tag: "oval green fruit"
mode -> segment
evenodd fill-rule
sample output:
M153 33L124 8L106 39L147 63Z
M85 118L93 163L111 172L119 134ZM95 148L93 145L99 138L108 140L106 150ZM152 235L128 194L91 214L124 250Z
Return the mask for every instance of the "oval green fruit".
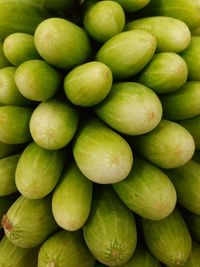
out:
M181 88L174 92L169 93L165 95L160 96L160 99L162 103L163 109L164 117L170 120L181 120L188 119L200 114L200 81L187 81Z
M11 194L6 196L0 196L0 231L3 228L2 223L3 216L5 215L10 207L15 201L18 197L18 195L16 192L15 194ZM1 262L1 257L0 259L0 264ZM1 255L1 251L0 253Z
M168 177L158 168L150 163L141 158L136 157L134 161L132 169L127 178L120 182L113 185L114 189L118 195L128 208L141 216L151 220L161 220L168 216L173 210L175 206L176 202L176 192L174 187L172 183Z
M87 60L90 55L91 50L89 40L84 30L75 24L71 22L64 19L58 18L50 18L40 23L35 32L34 39L36 48L41 56L48 63L59 68L68 69L83 63Z
M73 154L76 162L80 170L86 177L94 182L102 184L108 184L118 182L126 178L130 171L132 166L133 161L133 157L131 149L127 142L119 134L115 132L107 126L95 118L86 121L79 130L79 131L74 142L73 149Z
M188 70L186 62L178 54L171 52L165 52L161 53L155 54L150 62L147 67L143 70L139 76L139 82L149 87L157 93L159 94L172 92L178 89L183 85L184 85L187 79L188 74Z
M184 265L182 266L185 267L196 267L200 266L200 244L194 241L192 243L192 250L190 255L188 259Z
M85 28L90 35L96 40L100 42L104 42L122 31L124 27L125 23L125 14L123 9L120 4L117 3L113 1L105 0L107 1L104 1L98 2L91 6L85 14L83 23Z
M139 10L145 7L150 1L151 0L113 0L119 3L123 8L125 11L129 12L133 12L137 10Z
M29 108L18 106L1 106L0 109L0 141L4 143L11 144L18 144L25 143L31 140L31 137L29 129L29 122L31 115L33 111L31 108Z
M80 171L77 166L75 162L72 162L69 167L67 167L63 174L62 178L54 191L52 201L52 211L55 219L58 225L66 230L70 231L74 231L79 229L83 226L87 219L89 215L91 206L92 198L92 182L85 177Z
M98 51L96 58L97 60L106 64L111 70L113 74L115 79L127 78L132 76L137 73L144 68L146 64L150 61L155 51L156 47L156 41L155 37L147 32L139 30L129 31L120 33L116 35L103 44L103 45Z
M93 203L90 215L86 223L83 227L83 232L86 243L88 247L97 260L104 264L111 266L118 266L123 264L127 262L131 257L135 249L137 240L137 235L135 221L132 212L126 208L111 187L107 186L103 186L98 188L94 193Z
M45 241L41 248L39 252L38 261L38 267L56 266L63 267L94 267L95 260L93 256L88 249L85 243L81 230L73 232L66 231L64 230L60 230L55 234Z
M162 220L158 221L153 221L145 219L141 220L145 240L149 250L158 260L171 267L176 267L184 265L188 258L191 252L192 244L192 240L186 225L182 217L176 208L168 217Z
M38 105L34 111L31 117L30 124L30 130L33 140L40 146L45 149L56 150L64 147L70 142L74 135L78 126L79 116L79 112L71 104L66 101L62 101L53 97L52 99L43 102Z
M159 167L168 169L169 168L174 168L179 167L185 164L192 158L195 148L194 140L191 134L183 127L177 123L166 120L161 120L158 126L150 132L144 135L138 136L133 139L130 139L130 142L133 143L136 148L139 152L141 154L150 161Z
M93 61L81 65L75 68L66 75L64 82L64 90L66 95L71 102L76 105L85 107L92 106L100 102L107 96L110 91L112 84L112 73L110 69L104 64L100 62Z
M177 19L169 17L161 16L156 16L154 17L149 17L143 18L127 23L126 28L128 30L141 30L146 31L153 35L156 38L157 42L157 51L162 52L173 52L177 53L181 52L185 49L186 49L190 42L191 38L191 34L189 29L187 25L183 22Z
M15 245L19 247L26 248L32 248L37 246L44 242L50 234L54 232L58 227L53 217L51 209L51 198L49 195L48 197L36 200L32 200L28 199L21 195L14 203L10 208L7 213L3 218L2 222L4 229L6 237Z
M15 181L15 173L18 162L21 154L14 154L1 159L0 160L0 185L1 183L0 192L0 196L5 196L13 193L17 191L17 189Z
M3 68L10 66L11 66L11 64L6 57L3 50L3 45L4 41L2 40L0 40L0 69Z
M106 123L113 128L118 131L125 134L132 135L140 135L146 133L150 131L157 126L161 119L162 115L162 106L160 101L156 94L152 90L141 84L132 82L122 82L120 83L115 83L106 99L99 104L95 109L96 114Z
M3 50L6 57L12 65L17 66L18 66L24 62L30 60L37 59L41 58L37 51L34 44L34 38L32 35L24 33L13 33L5 38L3 45Z
M0 103L4 105L14 105L25 106L29 106L31 105L31 101L24 97L20 92L15 83L15 74L16 68L14 67L8 67L0 69L0 85L1 83L0 91Z
M39 248L29 248L31 249L22 248L18 247L13 244L5 237L1 240L0 245L0 266L13 267L13 266L18 267L25 267L30 266L28 267L33 267L37 266L37 259Z
M58 90L61 83L61 76L59 72L43 60L30 60L23 63L17 67L15 74L15 82L18 88L22 95L28 99L36 101L44 101L49 99L55 95Z
M21 155L16 167L15 178L15 182L18 190L21 194L30 199L39 199L44 197L52 191L56 185L60 177L67 157L65 154L66 152L62 150L58 150L52 151L42 148L33 142L27 145L25 149Z

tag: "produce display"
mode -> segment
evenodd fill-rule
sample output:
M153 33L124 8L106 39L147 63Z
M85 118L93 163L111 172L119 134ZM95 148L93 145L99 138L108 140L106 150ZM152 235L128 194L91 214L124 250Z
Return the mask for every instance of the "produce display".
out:
M200 0L0 0L0 267L162 267L200 267Z

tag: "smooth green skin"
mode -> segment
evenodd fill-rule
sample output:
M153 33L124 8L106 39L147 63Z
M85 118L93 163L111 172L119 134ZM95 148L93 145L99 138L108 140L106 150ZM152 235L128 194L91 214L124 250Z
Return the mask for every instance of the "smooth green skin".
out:
M188 161L184 166L178 168L167 170L165 170L166 173L171 180L176 190L178 202L184 207L190 211L198 215L200 215L200 198L198 189L200 186L200 164L192 160Z
M192 240L186 225L182 217L176 208L168 217L162 220L158 221L154 221L143 219L141 219L141 222L144 234L144 237L149 250L157 259L165 264L170 267L175 267L182 266L186 262L189 257L191 251L192 245Z
M86 223L83 227L83 232L86 243L88 247L97 260L102 263L111 266L116 266L124 264L130 259L135 250L136 246L137 238L137 234L135 222L133 214L121 201L111 187L107 186L98 188L94 195L92 208L88 219Z
M181 55L186 62L188 67L188 78L193 81L200 81L200 55L199 57L200 51L200 36L192 36L191 41L189 45L186 50L182 52Z
M188 74L188 68L186 62L178 54L171 52L165 52L159 53L154 55L151 61L145 69L141 73L138 81L143 84L149 87L157 93L160 94L175 91L185 84L187 80Z
M163 107L163 111L164 117L170 120L183 120L191 118L195 116L200 115L200 81L187 81L181 88L174 92L172 92L168 94L160 96L160 99Z
M42 246L39 252L38 263L38 267L56 266L63 267L93 267L95 262L94 258L86 246L84 241L83 236L81 231L69 232L71 231L60 230L55 234L50 237Z
M50 151L42 148L33 142L26 147L21 156L17 165L16 169L15 178L15 182L18 190L21 194L30 199L39 199L44 197L52 191L56 185L61 175L66 159L65 151L61 150Z
M159 267L161 266L159 261L154 257L152 255L147 249L141 246L137 245L135 252L134 251L133 255L129 261L123 265L117 266L120 267Z
M166 169L179 167L187 163L192 157L194 153L195 147L193 138L189 132L183 127L177 123L162 119L158 126L150 132L144 135L139 136L129 141L134 144L134 145L141 155L142 155L151 162L159 167Z
M151 0L149 4L143 11L146 16L152 15L155 16L164 16L173 17L181 20L187 24L190 29L196 28L200 23L200 15L199 11L200 5L200 1L198 0L192 0L194 1L188 0L167 0L169 1L163 0Z
M18 247L13 244L5 237L1 240L0 245L0 266L13 267L13 266L18 267L28 267L26 266L32 267L36 267L37 265L38 248L34 248L28 249Z
M25 143L29 141L30 141L31 137L29 129L29 121L33 110L30 108L23 107L17 106L1 106L0 109L0 142L6 143L9 144L18 144Z
M58 18L49 18L51 19L44 20L36 29L34 37L35 45L40 55L44 58L46 62L51 64L59 68L65 69L69 69L77 65L79 65L87 61L91 51L89 40L84 30L75 24L68 21L64 19Z
M185 209L185 213L183 214L185 222L186 222L189 230L191 234L193 239L199 242L200 242L200 216L191 212L190 212L186 210Z
M157 51L160 52L172 52L179 53L181 52L188 47L189 44L191 39L191 34L189 29L187 25L183 22L174 18L168 17L157 16L155 17L150 17L138 19L127 23L125 29L128 30L141 30L146 31L153 35L156 38L157 42Z
M31 100L38 101L44 101L49 99L55 95L58 90L61 83L61 76L59 72L43 60L30 60L23 63L16 69L15 76L15 82L19 90L23 96Z
M151 1L149 0L113 0L119 3L123 8L125 11L130 12L131 12L142 9L143 8Z
M31 105L31 101L24 97L20 92L15 83L15 78L14 80L16 68L14 67L6 67L1 69L0 70L0 103L2 103L4 105L14 105L25 106L29 106Z
M107 96L111 89L113 79L111 70L104 64L100 62L92 61L81 65L75 68L67 74L64 80L64 90L67 97L73 104L85 107L93 106L100 102Z
M156 41L155 37L147 32L139 30L129 31L120 33L113 37L103 44L103 45L98 51L96 58L97 60L106 64L111 70L115 79L127 78L132 76L137 73L144 68L151 59L152 58L156 48Z
M11 66L11 64L7 59L5 56L3 49L3 42L5 41L1 40L0 41L0 69L3 68L10 66Z
M14 203L10 208L7 213L3 218L2 222L4 229L6 237L14 244L19 247L26 248L31 248L35 247L39 245L46 240L49 235L55 231L58 227L53 217L51 209L51 196L37 200L32 200L28 199L21 195Z
M187 261L183 266L184 267L196 267L200 266L200 244L196 243L198 242L193 241L192 244L192 250L190 255Z
M3 228L2 223L2 221L1 223L3 217L6 213L10 207L14 202L17 199L18 195L19 194L10 194L12 195L4 196L0 196L0 231ZM0 250L0 256L1 254L1 249ZM1 262L1 257L0 259L0 264ZM1 247L1 244L0 246Z
M130 171L132 166L133 161L133 157L131 149L127 142L117 133L95 118L89 120L80 128L73 145L73 154L76 162L81 172L89 179L94 182L102 184L106 184L115 183L120 181L126 178Z
M128 208L143 217L152 220L161 220L167 217L173 210L175 206L176 202L176 192L174 187L172 183L168 177L158 168L150 163L141 158L136 157L133 164L131 171L126 179L120 182L113 185L114 189L118 195Z
M69 167L67 167L62 177L53 194L52 203L52 211L55 219L58 225L64 229L70 231L75 231L79 229L83 226L87 219L89 215L91 206L92 198L92 182L85 177L80 171L77 166L75 162L72 162Z
M19 150L20 150L20 146L18 145L11 145L4 143L3 144L0 140L0 159L15 153Z
M125 134L132 135L140 135L146 133L150 131L156 127L160 121L162 116L162 106L160 101L157 95L149 88L141 84L133 82L122 82L120 83L115 83L106 99L99 104L95 109L96 114L106 123L113 128L118 131Z
M18 162L21 154L14 154L1 159L0 160L0 185L1 183L0 192L0 196L5 196L13 193L17 191L17 189L15 181L15 173Z
M114 36L122 31L125 25L125 14L123 9L120 4L116 2L106 0L108 1L104 1L98 2L91 6L86 13L83 20L84 26L88 33L96 40L100 42L105 42Z
M193 156L192 160L196 161L196 162L200 163L200 151L196 150Z
M17 66L18 66L24 62L30 60L36 59L40 59L40 56L37 51L34 44L34 39L32 35L24 33L14 33L6 37L3 43L3 50L6 57L12 65Z
M1 0L0 5L0 38L3 39L7 37L9 35L13 33L18 32L24 33L33 34L35 30L39 23L51 15L49 11L45 9L40 5L36 4L34 1L14 0Z
M70 142L74 135L78 126L79 116L79 112L69 103L65 101L61 101L55 98L40 103L34 111L31 117L30 124L30 130L32 137L37 144L43 148L51 150L56 150L64 147Z

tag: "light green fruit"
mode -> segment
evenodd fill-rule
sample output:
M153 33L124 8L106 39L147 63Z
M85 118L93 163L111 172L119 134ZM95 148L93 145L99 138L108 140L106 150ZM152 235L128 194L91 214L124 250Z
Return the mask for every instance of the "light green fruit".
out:
M25 143L29 141L30 141L31 137L29 129L29 121L33 110L30 108L23 107L19 106L1 106L0 109L0 141L4 143L11 144L18 144Z
M17 66L18 66L24 62L30 60L37 59L41 58L37 51L34 44L34 39L32 35L24 33L13 33L5 38L3 45L3 50L6 57L12 65Z
M98 187L94 193L93 204L89 217L86 223L83 227L83 232L86 243L88 247L97 260L106 265L111 266L118 266L126 263L130 259L133 254L135 250L137 239L137 235L135 221L132 213L121 201L110 186L102 186Z
M127 178L120 182L113 185L114 189L118 195L125 204L130 209L141 216L151 220L161 220L167 217L173 210L175 206L176 202L176 192L174 187L172 183L168 177L158 168L150 163L141 158L136 157L134 161L132 169Z
M156 41L155 37L147 32L139 30L129 31L120 33L116 35L103 44L103 45L98 51L96 58L97 60L106 64L111 70L115 79L127 78L132 76L137 73L144 68L151 59L155 51L156 47Z
M76 162L80 170L86 177L94 182L102 184L108 184L118 182L126 178L130 171L132 166L133 161L133 157L131 149L127 142L117 133L101 122L95 118L93 118L86 121L79 130L75 139L73 147L73 154Z
M77 166L75 162L72 162L69 167L67 167L62 177L53 194L52 203L52 211L55 219L58 225L66 230L70 231L74 231L79 229L83 226L87 219L89 215L91 206L92 198L92 182L85 177L80 171Z
M51 209L51 198L49 195L48 197L36 200L32 200L28 199L23 196L20 196L9 209L7 213L3 218L2 222L4 229L6 237L15 245L19 247L26 248L32 248L37 246L44 242L50 234L51 234L58 228L53 217Z
M145 7L150 1L151 0L113 0L119 3L123 8L125 11L129 12L133 12L137 10L139 10Z
M61 175L67 156L67 152L63 150L58 150L52 151L44 149L40 147L33 142L27 145L20 158L16 168L15 177L15 182L18 190L21 194L30 199L39 199L44 197L52 191L56 185Z
M108 0L104 1L98 2L91 6L85 14L84 17L84 26L88 33L96 40L100 42L104 42L122 31L124 27L125 23L125 14L122 7L117 3L113 1L109 1Z
M0 41L0 69L3 68L10 66L11 66L11 64L7 59L4 53L3 48L3 42L5 41L1 40Z
M161 119L162 115L162 106L160 101L156 94L149 88L143 85L138 83L128 82L123 82L119 83L115 83L106 99L99 104L95 109L96 114L106 123L113 128L118 131L125 134L132 135L140 135L146 133L150 131L157 126Z
M161 120L158 126L150 132L144 135L138 136L134 138L134 142L131 138L130 142L134 144L134 145L141 154L150 161L159 167L168 169L169 168L174 168L179 167L185 164L192 158L195 148L194 140L191 134L183 127L177 123L166 120Z
M85 107L92 106L100 102L107 96L110 91L112 84L112 73L110 69L104 64L100 62L93 61L81 65L75 68L66 75L64 82L64 89L65 93L68 98L73 104Z
M36 101L44 101L49 99L55 95L58 90L61 83L61 76L59 72L51 66L44 61L42 60L30 60L23 63L16 69L15 76L15 82L18 88L22 95L28 99Z
M10 207L15 201L17 199L18 195L16 192L15 194L11 194L6 196L0 196L0 231L3 228L2 223L3 216L5 215ZM0 258L0 265L1 263L1 256ZM0 256L1 254L1 249L0 250ZM1 244L0 246L1 247Z
M29 106L31 105L31 101L24 97L20 92L16 85L14 77L15 77L15 73L16 69L15 67L8 67L0 69L0 103L2 103L4 105L14 105L25 106Z
M35 32L34 39L36 48L43 59L50 64L59 68L68 69L83 63L88 60L91 50L89 40L84 30L78 26L71 22L64 19L58 18L50 18L40 23Z
M157 41L157 51L162 52L173 52L177 53L181 52L188 47L189 44L191 39L191 34L189 29L187 25L183 22L177 19L169 17L161 16L157 16L153 17L149 17L143 18L127 23L126 28L128 30L141 30L146 31L155 36L155 37Z
M74 108L71 104L66 101L62 101L53 97L52 99L43 102L38 105L34 111L31 117L30 124L30 130L32 137L37 144L43 148L51 150L56 150L61 148L65 146L70 142L74 135L78 126L79 116L79 111Z
M14 154L0 159L0 185L1 183L0 190L0 196L5 196L13 193L17 191L17 189L15 181L15 173L18 162L21 154Z
M141 73L139 76L139 82L149 87L157 93L159 94L172 92L178 89L183 85L184 85L187 79L188 74L188 70L186 62L179 55L175 53L169 52L159 53L154 55L151 61L145 69Z

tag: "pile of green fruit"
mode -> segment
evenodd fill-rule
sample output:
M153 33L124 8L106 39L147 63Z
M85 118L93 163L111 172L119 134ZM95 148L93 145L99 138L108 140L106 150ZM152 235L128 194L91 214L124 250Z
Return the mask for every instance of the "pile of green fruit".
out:
M92 267L109 266L132 267L180 267L200 267L200 42L200 0L84 0L0 0L0 220L0 267Z

